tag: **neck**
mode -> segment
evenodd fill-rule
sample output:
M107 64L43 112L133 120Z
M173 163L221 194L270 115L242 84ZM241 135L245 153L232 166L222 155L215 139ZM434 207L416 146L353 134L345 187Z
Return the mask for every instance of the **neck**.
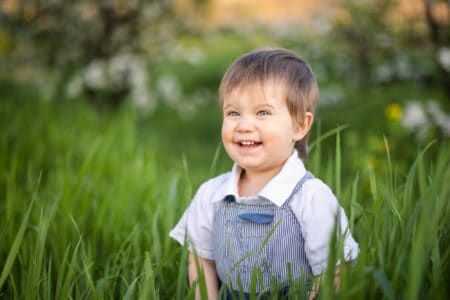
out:
M280 170L272 170L264 172L259 171L257 172L253 172L243 169L240 176L238 183L239 196L256 196L271 179L277 175Z

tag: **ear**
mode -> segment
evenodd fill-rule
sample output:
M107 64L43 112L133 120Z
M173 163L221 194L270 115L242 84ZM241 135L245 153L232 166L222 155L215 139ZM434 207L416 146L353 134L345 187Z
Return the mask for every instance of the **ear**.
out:
M296 125L296 131L294 135L294 141L298 141L304 138L308 133L311 127L313 122L314 116L312 113L308 112L307 111L303 117L301 124L296 122L295 127Z

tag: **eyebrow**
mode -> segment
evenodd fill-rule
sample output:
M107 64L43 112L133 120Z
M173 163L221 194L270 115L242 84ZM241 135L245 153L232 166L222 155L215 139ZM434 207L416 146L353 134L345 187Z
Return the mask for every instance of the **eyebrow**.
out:
M260 105L256 106L260 108L261 107L265 107L274 108L275 106L271 104L266 102L267 103L264 103Z
M227 104L223 106L223 109L231 108L234 107L234 106L230 104Z
M265 108L275 109L275 106L271 104L267 103L262 103L264 104L259 104L255 107L258 109ZM235 108L235 106L231 104L226 104L223 106L223 110L231 108Z

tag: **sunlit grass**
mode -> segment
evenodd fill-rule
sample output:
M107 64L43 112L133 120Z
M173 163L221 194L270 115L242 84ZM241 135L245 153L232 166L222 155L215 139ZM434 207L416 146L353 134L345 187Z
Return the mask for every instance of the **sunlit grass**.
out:
M168 152L151 132L158 128L139 128L136 115L127 108L115 113L97 113L81 103L10 102L4 100L0 105L0 236L0 299L190 299L194 291L187 286L187 251L169 238L168 233L187 206L199 180L190 175L205 170L203 180L216 173L224 154L218 147L204 154L204 166L196 166L181 157L166 157ZM342 270L340 299L446 299L450 295L448 289L450 252L449 243L450 154L448 143L437 142L419 151L407 172L400 172L390 157L389 142L385 139L386 157L378 168L362 165L350 174L342 174L353 154L339 146L341 139L351 128L341 127L330 133L313 134L311 155L308 162L309 169L333 188L349 217L351 229L361 249L358 262ZM322 287L321 298L335 299L331 270ZM337 145L331 152L323 147L321 136ZM330 255L330 265L339 258L339 250ZM429 156L430 149L438 155ZM143 136L141 130L150 131ZM179 147L174 140L173 147Z

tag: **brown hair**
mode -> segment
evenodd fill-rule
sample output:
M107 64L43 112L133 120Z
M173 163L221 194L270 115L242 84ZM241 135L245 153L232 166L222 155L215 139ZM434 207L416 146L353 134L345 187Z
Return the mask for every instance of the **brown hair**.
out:
M261 49L250 52L239 58L233 62L224 75L219 88L220 100L221 104L223 104L224 97L237 87L254 83L263 83L269 80L275 80L280 83L284 84L287 104L289 111L294 119L298 122L302 120L306 112L314 113L319 97L319 93L317 83L314 75L308 63L293 52L285 49L276 48L274 49ZM307 142L308 134L304 138L296 143L295 147L298 151L299 157L305 160L307 155Z

